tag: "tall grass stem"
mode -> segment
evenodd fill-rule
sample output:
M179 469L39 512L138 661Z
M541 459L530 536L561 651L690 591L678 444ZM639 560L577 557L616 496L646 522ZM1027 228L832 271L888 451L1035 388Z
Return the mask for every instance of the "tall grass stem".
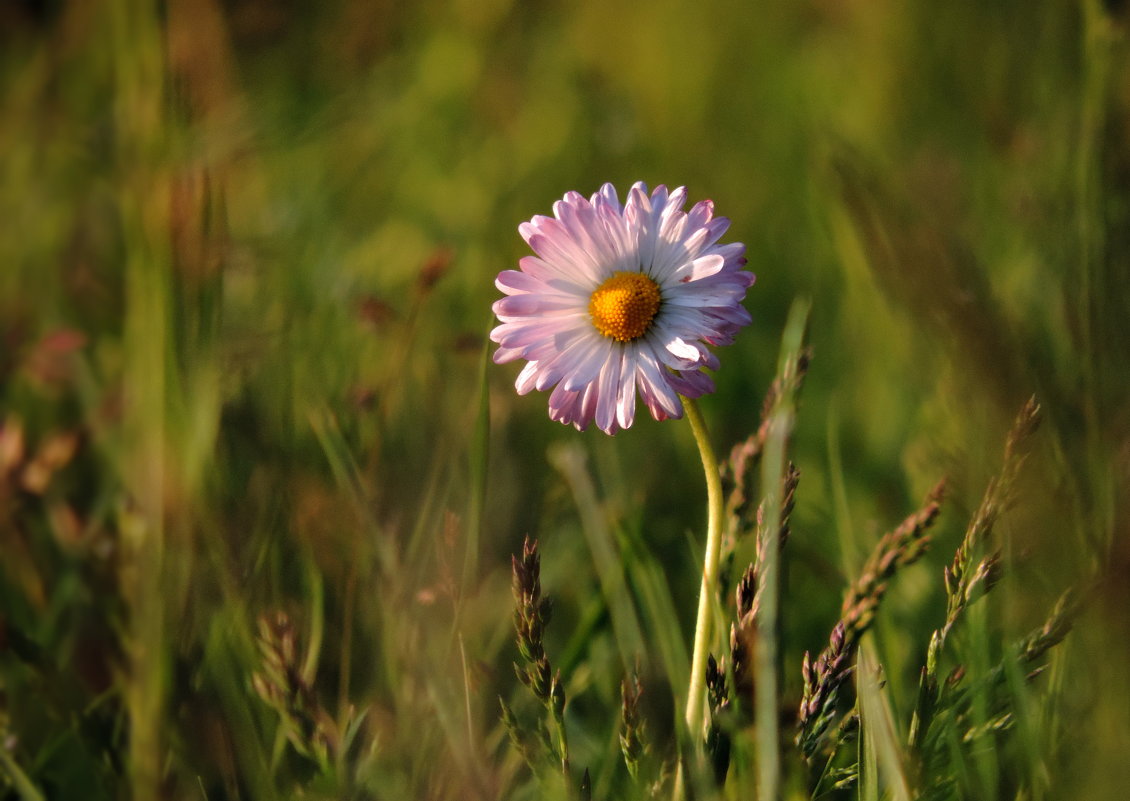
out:
M585 450L577 442L550 447L548 455L549 461L563 476L573 495L581 518L582 529L591 554L620 654L622 670L627 674L646 652L642 631L633 599L624 575L624 560L605 514L592 477L588 471Z
M491 364L488 339L481 352L478 370L478 401L468 454L469 464L470 492L466 530L465 557L460 591L464 595L469 592L478 572L478 565L483 514L489 468L490 409L488 369Z
M124 528L120 578L128 616L128 654L130 679L124 691L129 730L128 772L132 798L157 798L165 759L167 670L166 612L178 590L170 584L166 550L169 381L171 264L168 210L168 127L162 23L157 6L142 0L113 4L107 18L115 78L116 165L119 169L116 202L124 248L125 305L123 338L125 357L123 382L125 456L123 474L130 498L121 512Z
M795 418L795 395L797 388L797 369L804 342L810 306L808 299L800 299L792 305L783 335L778 368L778 379L781 389L771 412L761 467L764 516L763 530L770 533L762 542L763 554L758 591L760 606L757 618L758 645L755 656L754 679L757 692L755 715L758 775L758 797L764 801L775 801L780 795L780 748L777 664L777 641L780 544L778 535L783 511L783 484L786 468L786 453Z

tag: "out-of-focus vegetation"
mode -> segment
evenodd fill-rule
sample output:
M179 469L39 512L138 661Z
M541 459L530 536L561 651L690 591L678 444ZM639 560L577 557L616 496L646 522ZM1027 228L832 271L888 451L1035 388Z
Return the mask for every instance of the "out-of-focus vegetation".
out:
M639 669L652 772L669 755L690 645L705 507L701 470L687 425L644 420L614 438L551 424L542 394L514 395L515 368L483 362L494 276L526 253L515 227L571 189L591 194L604 182L687 185L692 199L713 198L759 277L746 302L756 322L722 357L717 394L701 402L720 453L755 430L793 297L810 297L812 357L790 453L801 470L782 573L780 658L785 797L808 797L804 767L789 745L802 689L801 654L822 651L871 549L946 475L949 485L928 552L889 581L855 674L865 723L885 708L891 731L864 739L861 779L827 797L901 797L898 770L930 637L948 615L943 573L1000 462L1007 429L1026 398L1036 395L1045 418L988 547L1002 552L1000 584L953 629L938 676L962 666L974 691L969 718L943 721L938 797L1111 799L1130 787L1130 328L1130 102L1126 12L1121 2L652 2L172 0L3 0L0 4L0 759L4 798L291 798L476 799L557 797L552 778L535 779L507 740L497 698L529 722L536 704L516 678L509 561L528 533L540 539L542 591L555 602L544 644L563 680L572 771L590 770L593 798L645 797L620 759L620 681ZM1043 623L1067 587L1082 598L1074 628L1035 681L992 668ZM755 775L748 727L737 721L727 798L749 797ZM1012 717L999 732L986 681L1004 682Z

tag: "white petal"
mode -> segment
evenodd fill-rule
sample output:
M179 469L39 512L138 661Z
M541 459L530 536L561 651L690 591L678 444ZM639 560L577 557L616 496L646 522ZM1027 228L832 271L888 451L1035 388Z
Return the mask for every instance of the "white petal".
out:
M591 200L594 206L597 204L598 198L603 198L605 202L609 203L618 213L622 210L619 201L615 187L610 183L606 182L601 188L598 193L594 194Z
M665 349L678 358L689 361L697 361L699 357L699 351L691 344L687 342L680 337L675 337L664 342Z
M646 346L641 346L637 352L638 378L640 391L656 419L663 419L655 413L660 409L668 417L679 418L682 414L682 405L677 395L665 378L665 370Z
M494 304L495 313L501 319L505 317L541 317L558 313L574 314L579 312L577 300L574 296L561 294L541 293L527 293L507 296Z
M685 261L672 271L669 281L686 284L695 281L717 274L725 265L725 259L717 254L708 254L691 260Z
M612 357L605 361L597 381L599 385L597 391L595 420L599 428L609 434L614 433L614 427L616 423L616 411L618 391L621 383L621 375L622 361L619 355L614 353Z
M613 341L600 335L585 339L577 355L573 370L563 380L566 389L575 390L580 388L594 380L599 374L603 363L612 357Z
M535 387L535 382L539 367L539 362L535 361L530 361L524 367L516 380L515 384L518 394L523 395L527 394Z
M581 247L574 235L561 220L545 217L535 217L527 226L536 228L531 233L528 228L523 233L528 233L527 240L531 246L546 263L555 268L565 277L575 277L581 281L595 285L599 283L601 273L598 265L591 254Z
M624 363L621 373L621 384L617 398L616 407L616 419L621 429L629 429L633 423L636 405L636 375L638 368L636 362L637 356L635 347L624 349Z

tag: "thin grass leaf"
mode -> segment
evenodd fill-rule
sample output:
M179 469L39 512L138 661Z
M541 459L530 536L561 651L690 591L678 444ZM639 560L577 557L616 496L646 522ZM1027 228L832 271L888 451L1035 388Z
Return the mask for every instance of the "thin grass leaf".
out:
M342 433L337 418L326 406L308 408L307 419L321 446L335 478L341 488L345 490L356 511L358 518L370 532L380 532L380 527L374 515L372 500L362 477L362 473ZM386 537L374 536L372 542L376 549L381 566L386 575L396 575L398 560L391 543Z
M566 480L573 494L582 523L582 527L599 580L603 596L608 606L616 644L619 649L622 669L627 672L646 651L635 606L624 577L623 559L597 496L596 489L587 468L584 451L577 442L569 442L552 447L549 452L550 462Z
M479 361L478 382L478 401L475 419L472 430L468 455L469 465L469 498L466 530L465 555L461 586L463 593L471 587L478 570L480 543L489 469L490 403L488 368L491 364L489 339L485 339Z
M757 619L758 641L754 663L754 675L757 691L755 715L758 750L758 793L761 798L774 799L779 796L781 783L779 742L778 679L779 539L770 535L766 540L759 578L760 611ZM786 450L794 425L798 369L802 356L811 303L806 300L796 300L791 308L782 338L778 375L782 388L769 417L762 464L761 485L763 489L765 531L778 532L781 527L784 499L782 495L786 472Z
M647 640L658 655L669 686L676 688L686 688L689 675L689 656L686 643L678 624L679 618L668 580L660 563L647 549L639 536L626 535L623 546L624 566L642 615L648 636ZM686 700L675 690L675 708L683 708Z
M33 783L6 748L0 748L0 770L6 773L12 785L21 801L46 801L46 798Z
M879 774L870 776L869 787L865 795L878 796L880 786L889 793L892 801L909 801L912 797L910 786L904 766L905 759L890 709L890 703L879 677L879 667L868 647L860 649L859 666L856 675L857 691L860 701L862 738L875 758Z

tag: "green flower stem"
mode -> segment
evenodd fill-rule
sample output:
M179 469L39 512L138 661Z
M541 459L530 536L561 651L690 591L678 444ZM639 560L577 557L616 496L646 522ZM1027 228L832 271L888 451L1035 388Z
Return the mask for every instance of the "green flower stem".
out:
M695 755L701 751L705 706L705 674L708 648L712 635L712 619L711 608L717 577L722 535L723 499L720 471L701 412L692 400L683 397L684 407L698 446L706 478L708 507L707 536L695 632L695 636L685 718ZM676 782L677 794L681 795L681 770Z

